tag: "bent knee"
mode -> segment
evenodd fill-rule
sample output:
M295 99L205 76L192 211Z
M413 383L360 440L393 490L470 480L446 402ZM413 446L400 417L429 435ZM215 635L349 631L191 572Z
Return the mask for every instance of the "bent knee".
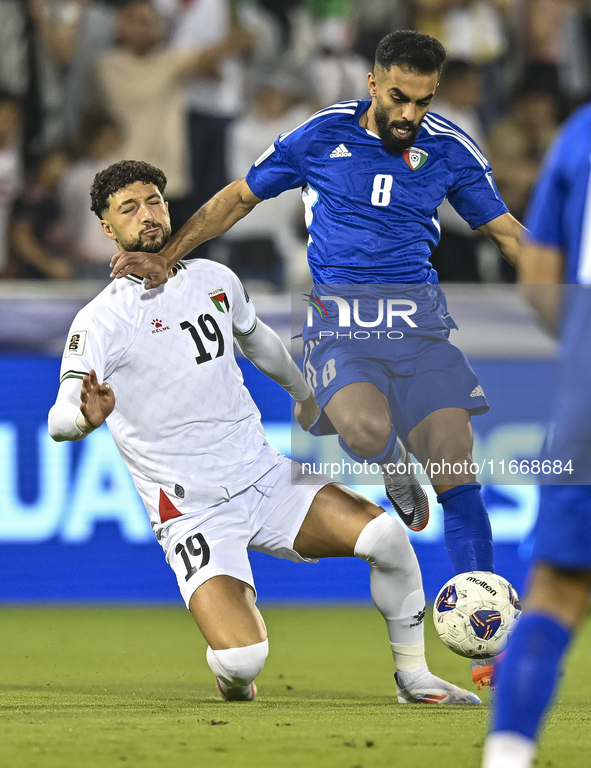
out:
M386 570L404 569L413 571L419 569L415 554L404 527L387 513L383 513L366 525L358 539L355 549L355 556L368 561L372 566Z
M206 657L213 674L229 687L249 685L257 676L263 668L269 651L268 640L262 642L243 647L220 650L214 650L208 646Z
M369 458L377 456L383 452L387 446L391 430L390 420L369 418L364 418L347 424L342 429L340 435L352 452L362 458Z

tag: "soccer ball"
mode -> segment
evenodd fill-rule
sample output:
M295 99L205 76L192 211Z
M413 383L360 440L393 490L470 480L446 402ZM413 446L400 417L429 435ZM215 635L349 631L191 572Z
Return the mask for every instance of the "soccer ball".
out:
M503 650L521 612L521 606L517 593L507 580L493 573L481 571L474 571L457 575L447 582L440 591L434 603L433 616L436 631L443 643L452 651L464 657L470 658L485 659L495 656Z

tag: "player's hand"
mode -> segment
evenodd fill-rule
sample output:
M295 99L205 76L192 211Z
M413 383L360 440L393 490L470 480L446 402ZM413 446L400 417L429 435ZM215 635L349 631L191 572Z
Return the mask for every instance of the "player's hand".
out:
M112 257L110 264L112 271L110 276L113 278L121 278L133 273L139 276L149 278L144 288L149 289L157 287L167 282L167 277L168 271L164 257L159 254L154 254L142 252L131 252L121 251Z
M319 409L312 393L305 401L296 403L295 408L295 418L304 431L308 431L319 415Z
M90 426L94 428L101 426L113 410L115 405L115 396L113 391L108 383L99 384L97 378L95 370L92 370L84 376L80 396L81 401L80 410L82 414Z

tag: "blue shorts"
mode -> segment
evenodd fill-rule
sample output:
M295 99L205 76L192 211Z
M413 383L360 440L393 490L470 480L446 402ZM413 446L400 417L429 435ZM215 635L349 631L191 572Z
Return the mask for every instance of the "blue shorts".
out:
M545 485L540 488L540 500L538 517L534 530L533 560L568 569L591 569L591 485Z
M350 340L345 333L335 337L312 338L304 342L304 374L321 410L320 416L309 432L317 436L337 433L323 410L335 393L348 384L359 382L372 382L386 397L390 406L393 424L399 437L406 443L409 432L432 412L445 408L463 408L473 415L486 413L490 408L475 374L462 351L448 342L448 329L434 330L426 334L405 332L400 339L396 332L377 338L365 338L362 330L358 328L358 337L353 339L354 328Z

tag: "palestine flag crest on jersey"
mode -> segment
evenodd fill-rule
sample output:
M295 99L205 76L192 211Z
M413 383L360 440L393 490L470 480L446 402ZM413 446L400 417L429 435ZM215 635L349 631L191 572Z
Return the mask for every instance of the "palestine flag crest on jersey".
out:
M229 312L229 302L226 294L223 288L221 287L210 291L209 290L208 294L216 308L222 313Z
M428 152L420 148L412 147L404 152L403 156L406 163L410 169L414 171L422 167L425 163L428 157Z

